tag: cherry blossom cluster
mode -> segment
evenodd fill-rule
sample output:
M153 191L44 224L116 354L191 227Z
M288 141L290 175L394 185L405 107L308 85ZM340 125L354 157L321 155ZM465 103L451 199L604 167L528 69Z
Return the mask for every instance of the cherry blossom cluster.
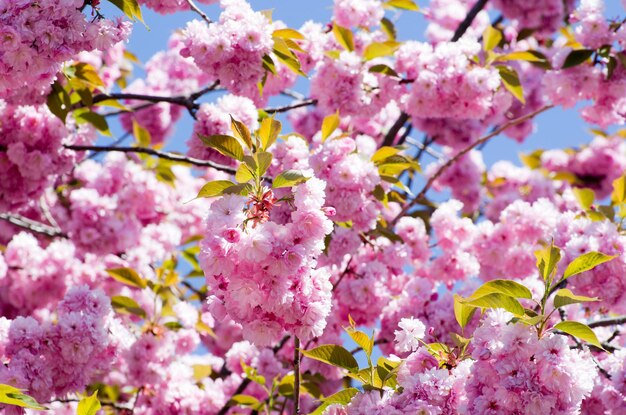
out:
M234 195L224 196L213 203L207 219L200 260L212 295L210 299L211 311L217 318L228 316L244 327L244 337L260 345L267 345L280 338L283 331L294 332L305 341L322 334L330 311L331 289L328 270L317 267L315 258L320 254L324 246L324 238L332 229L332 224L322 209L325 199L325 182L312 177L307 182L296 187L293 200L295 208L286 223L270 221L254 225L254 221L248 221L246 210L247 198Z
M55 178L70 171L79 158L79 153L64 148L63 145L78 144L87 144L96 139L94 130L89 124L73 125L69 122L66 126L44 106L14 106L0 100L0 163L2 167L0 190L0 211L6 211L20 208L30 201L39 197L46 187L54 183Z
M16 103L27 104L40 103L44 101L50 85L61 68L63 62L70 59L79 52L97 49L103 51L127 37L130 32L131 24L121 20L91 19L82 12L83 0L42 0L35 3L24 1L5 1L0 4L0 20L2 44L0 58L0 97Z

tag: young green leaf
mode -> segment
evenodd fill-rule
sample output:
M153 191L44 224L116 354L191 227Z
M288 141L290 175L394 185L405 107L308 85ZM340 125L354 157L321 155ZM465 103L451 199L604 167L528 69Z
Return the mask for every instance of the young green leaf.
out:
M595 199L595 193L593 190L586 188L573 188L572 190L582 209L586 211L590 209Z
M367 357L371 356L374 346L373 339L368 336L368 335L361 331L356 330L352 328L347 328L346 331L353 341L359 345L364 351Z
M393 55L400 45L400 42L390 41L384 42L373 42L368 45L363 53L364 60L370 60L375 58Z
M257 167L256 174L260 177L264 175L271 164L273 157L271 153L267 152L259 152L254 155Z
M589 297L576 295L572 293L569 289L561 289L556 292L554 299L554 307L557 308L572 304L587 302L591 302L600 301L597 297Z
M236 120L230 114L231 122L231 129L235 137L239 139L251 150L253 150L253 144L251 135L249 130L246 125L241 122Z
M400 152L400 149L393 147L387 146L383 146L380 148L372 155L371 160L372 162L376 163L386 159Z
M216 150L225 156L233 158L242 162L244 154L243 148L237 139L234 137L226 135L217 135L207 136L199 135L202 142L206 145Z
M503 37L501 31L497 29L490 25L485 30L483 33L483 50L487 51L491 51L497 47L501 41Z
M419 11L419 7L418 6L414 1L410 0L389 0L383 4L383 6L389 8L393 8L411 11Z
M281 122L272 118L268 117L264 118L259 129L258 134L259 138L261 142L261 149L266 150L274 143L275 143L281 131L282 127Z
M44 410L49 409L41 405L32 397L21 392L21 390L10 385L0 384L0 404L5 404L10 405L37 410Z
M459 325L463 328L467 325L472 318L477 308L466 304L462 302L463 298L457 294L454 294L454 311L455 317Z
M536 265L545 282L549 279L556 267L561 258L561 252L559 248L552 244L543 249L537 250L535 253L536 260Z
M301 183L302 183L309 179L303 175L300 171L294 170L287 170L279 174L273 181L272 187L275 188L291 187Z
M84 398L78 403L77 410L77 415L96 415L97 411L101 408L100 402L97 397L97 390L92 395Z
M138 20L143 23L144 23L140 7L137 0L107 0L120 9L127 17L133 21Z
M615 256L611 256L604 254L600 252L593 251L582 255L573 260L567 267L562 278L566 279L572 276L592 269L601 264L609 261L615 258Z
M328 364L346 369L351 372L356 373L359 369L357 361L348 350L338 345L322 345L310 350L302 350L302 354L305 356L315 360L321 361Z
M589 59L593 55L594 51L589 49L581 49L577 50L574 50L569 53L565 60L561 69L565 69L579 65L583 63Z
M340 122L339 112L327 116L323 119L321 131L321 138L323 143L339 126Z
M304 40L305 36L301 34L301 33L294 29L286 28L282 29L279 29L275 30L272 34L273 37L278 38L289 39Z
M532 295L531 291L523 285L511 280L502 280L496 279L485 283L472 294L471 298L476 298L493 293L501 293L516 298L532 299Z
M397 36L397 32L393 22L386 18L381 19L381 28L382 30L386 35L389 41L390 40L395 41Z
M349 404L354 396L358 394L359 390L355 388L347 388L338 392L323 399L322 404L312 412L308 415L322 415L326 409L330 406L335 404L344 406Z
M520 316L524 314L524 309L517 299L507 295L499 293L491 293L480 297L464 299L462 303L481 308L500 308L508 311L517 316Z
M332 31L335 37L339 44L349 51L354 51L355 47L354 44L354 40L352 31L348 28L343 27L334 22L333 21L333 26Z
M495 60L500 61L525 61L539 63L547 63L548 61L546 56L541 53L537 51L531 50L525 51L518 51L509 53L505 55L500 56Z
M227 180L215 180L217 181L212 181L205 184L200 190L196 198L208 198L218 196L222 194L226 189L235 185L236 184L232 182Z
M377 64L372 66L371 66L368 71L368 72L373 73L379 73L384 75L398 78L400 77L398 73L393 69L387 65L383 64Z
M584 324L574 321L564 321L557 324L553 327L555 329L571 335L575 337L583 340L603 350L603 348L597 337L591 328Z
M626 200L626 176L622 176L612 182L613 190L611 196L611 200L616 204L623 204Z
M523 104L525 104L525 100L522 86L520 82L519 77L517 73L514 69L504 66L497 66L503 84L508 91Z
M146 313L136 301L129 297L125 296L112 296L111 299L111 305L114 310L119 313L136 315L142 318L146 318Z
M127 285L133 286L141 289L146 288L147 282L134 270L130 268L113 268L106 270L109 275L118 281L123 283Z
M135 120L133 120L133 135L136 140L138 145L142 147L149 147L152 141L151 136L148 130L143 127Z
M235 180L239 183L246 183L250 181L254 176L255 172L251 171L250 167L246 164L242 162L238 168L235 175Z

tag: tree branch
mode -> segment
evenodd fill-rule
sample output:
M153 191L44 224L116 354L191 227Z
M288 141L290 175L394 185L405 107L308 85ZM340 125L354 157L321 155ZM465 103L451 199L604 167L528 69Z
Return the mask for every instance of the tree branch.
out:
M263 110L267 113L272 114L286 112L297 108L309 106L317 104L317 100L313 99L309 99L294 103L285 106L272 108L267 108Z
M200 15L203 20L209 25L213 22L212 21L193 1L194 0L186 0L186 1L189 6L191 10Z
M604 319L592 322L587 325L591 328L602 327L604 327L616 325L626 324L626 316L619 316L617 317Z
M300 415L300 341L298 337L294 335L294 415Z
M422 200L435 181L449 168L459 159L481 144L498 135L509 128L524 122L553 107L553 105L547 105L535 111L508 122L493 131L457 153L454 157L451 158L445 163L430 177L425 185L415 198L403 208L399 214L395 217L391 223L391 225L395 225L399 218L407 214L410 209Z
M485 6L488 0L478 0L470 10L467 14L465 18L460 24L457 28L453 36L451 41L455 42L460 39L471 25L473 21L477 15Z
M164 159L189 164L200 167L210 167L220 171L232 174L236 174L236 169L207 160L203 160L185 156L180 154L161 151L149 148L139 147L126 147L104 146L74 145L64 145L65 148L77 151L111 152L134 153L149 154Z
M19 215L10 213L0 213L0 219L8 222L19 227L32 231L32 232L41 234L52 237L60 237L67 238L67 236L59 229Z
M408 114L403 111L396 121L389 130L385 136L383 141L382 146L389 146L393 144L393 142L399 131L409 118Z

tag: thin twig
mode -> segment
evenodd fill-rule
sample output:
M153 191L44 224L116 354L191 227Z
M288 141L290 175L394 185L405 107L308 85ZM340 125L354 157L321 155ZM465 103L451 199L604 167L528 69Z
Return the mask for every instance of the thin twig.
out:
M606 327L616 325L626 324L626 316L619 316L617 317L609 318L595 321L588 324L589 328L602 327Z
M62 237L66 238L67 236L59 229L34 220L24 217L20 215L9 213L0 213L0 219L8 222L19 227L29 230L35 233L46 235L52 237Z
M408 143L415 146L420 150L438 160L441 161L444 159L444 155L431 148L427 146L423 143L418 141L417 139L408 136L407 141Z
M296 102L289 105L279 107L269 108L264 109L265 113L272 114L286 112L294 109L313 105L317 105L317 100L313 99L307 99L307 100Z
M232 174L235 174L236 170L234 168L220 164L207 160L203 160L191 157L188 157L180 154L161 151L149 148L139 147L126 147L104 146L74 145L64 145L65 148L77 151L111 152L134 153L139 153L152 155L164 159L189 164L200 167L210 167L220 171Z
M349 273L350 269L350 267L352 260L352 256L348 261L348 262L344 270L332 288L332 292L334 292L337 287L345 276Z
M460 39L471 25L473 21L477 15L485 6L488 0L478 0L474 5L467 14L464 20L460 24L457 28L453 36L451 41L455 42Z
M194 0L186 0L186 1L189 6L191 10L200 15L203 20L209 25L213 22L212 21L193 1Z
M455 156L451 158L438 169L428 180L422 189L413 200L404 207L399 214L395 217L391 223L392 226L413 207L423 199L425 195L437 179L460 158L462 157L478 146L501 133L509 128L524 122L553 107L553 105L547 105L535 111L508 122L503 125L492 132L480 138L469 146L458 152Z
M300 341L298 337L294 335L294 415L300 415Z

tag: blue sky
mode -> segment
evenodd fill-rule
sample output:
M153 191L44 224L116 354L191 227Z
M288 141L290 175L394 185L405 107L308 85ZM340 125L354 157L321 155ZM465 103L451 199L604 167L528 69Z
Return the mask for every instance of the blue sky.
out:
M556 108L537 117L537 131L521 145L504 137L497 137L490 142L483 152L485 162L490 165L499 160L505 159L517 161L519 152L528 152L538 148L559 148L577 146L587 142L592 138L588 131L591 127L581 120L576 109L566 110ZM197 17L194 13L184 12L163 16L143 7L144 18L149 29L138 23L135 26L128 47L134 53L145 63L153 54L165 48L168 39L172 32L185 26L186 22ZM328 22L332 14L332 0L317 0L308 2L289 0L249 0L255 10L273 9L274 19L283 21L290 27L298 28L308 20ZM390 16L395 18L400 40L416 39L421 41L426 24L422 14L413 12L405 12ZM192 121L186 113L183 118L177 125L175 134L170 140L168 148L180 151L184 150L184 143L191 132ZM623 16L624 12L618 0L606 0L607 8L606 14L612 17ZM199 5L213 20L217 19L220 8L216 5ZM285 97L274 97L269 105L278 105L288 102ZM307 81L303 79L298 84L297 89L306 94L308 89ZM428 6L426 2L418 0L417 3L422 7ZM104 12L110 15L114 13L107 8ZM141 71L136 71L136 76L141 76ZM120 130L112 126L114 132ZM214 99L215 95L207 97Z

